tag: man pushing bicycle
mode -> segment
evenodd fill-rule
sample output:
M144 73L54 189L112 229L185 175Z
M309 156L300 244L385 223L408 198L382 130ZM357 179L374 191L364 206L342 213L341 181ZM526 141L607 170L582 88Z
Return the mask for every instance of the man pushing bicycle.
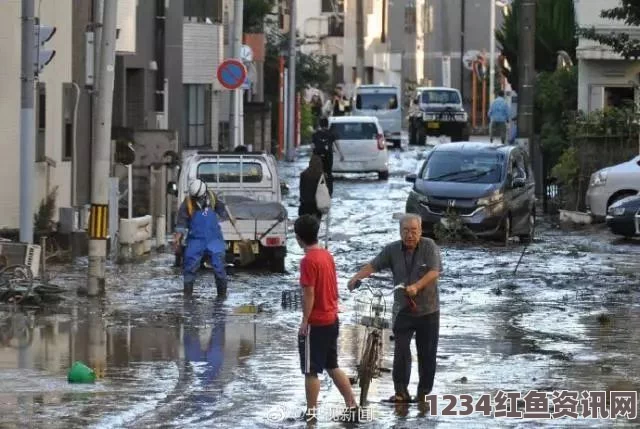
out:
M425 396L432 392L436 368L436 357L439 335L440 304L439 300L438 281L442 268L439 248L432 239L422 237L421 217L411 214L405 214L400 221L401 240L389 244L369 263L362 268L349 282L348 286L350 290L356 289L360 281L377 272L387 269L392 270L394 285L404 284L407 288L395 290L392 317L395 342L392 374L395 393L388 401L399 403L411 402L411 397L408 391L411 371L411 358L410 345L414 332L416 336L416 347L418 355L419 381L417 392L417 399L423 402Z

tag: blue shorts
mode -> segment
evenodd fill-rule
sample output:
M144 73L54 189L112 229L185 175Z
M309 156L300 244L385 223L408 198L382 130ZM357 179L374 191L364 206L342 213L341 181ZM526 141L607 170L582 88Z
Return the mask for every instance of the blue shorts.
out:
M298 345L300 357L301 372L306 375L316 375L321 373L325 370L330 370L338 368L337 349L337 343L339 331L339 321L337 320L333 324L324 326L308 326L307 336L298 336Z

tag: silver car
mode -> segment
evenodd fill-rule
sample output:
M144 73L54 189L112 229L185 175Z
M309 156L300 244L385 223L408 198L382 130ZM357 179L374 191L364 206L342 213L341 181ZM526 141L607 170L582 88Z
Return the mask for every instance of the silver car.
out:
M592 174L586 196L586 201L587 209L592 216L599 219L606 217L609 206L622 199L629 196L635 195L640 193L640 155L629 161L599 170Z

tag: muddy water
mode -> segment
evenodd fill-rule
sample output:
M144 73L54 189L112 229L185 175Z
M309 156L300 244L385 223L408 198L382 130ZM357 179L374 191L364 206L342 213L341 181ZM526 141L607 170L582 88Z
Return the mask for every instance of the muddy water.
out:
M288 275L274 275L262 272L233 272L230 297L218 303L208 273L197 287L194 301L183 301L180 273L171 268L171 255L157 255L143 263L109 268L109 297L92 304L71 294L63 305L37 313L3 309L0 313L0 427L242 427L304 427L304 423L283 422L280 418L298 413L304 408L304 392L296 348L296 332L300 316L299 310L280 308L281 290L295 288L297 265L302 254L293 239L289 241ZM490 246L442 247L445 271L441 284L442 314L435 393L480 395L501 390L525 393L531 390L637 390L640 383L637 359L640 327L639 284L640 246L618 243L604 231L566 232L546 223L541 227L539 240L529 247L515 277L513 272L522 249L518 244L507 250ZM339 270L341 298L340 364L352 375L363 335L354 313L355 297L366 298L364 291L352 296L345 288L349 276L398 233L394 213L402 212L409 185L404 182L404 175L417 169L419 153L412 151L392 154L392 174L389 182L378 182L373 177L351 176L337 181L330 244ZM417 406L395 408L379 402L393 393L390 373L384 373L371 384L372 421L362 427L418 428L427 424L442 427L635 427L639 422L579 419L521 421L487 417L478 414L468 417L430 416ZM76 359L86 362L97 369L100 380L94 385L68 385L65 372ZM297 176L308 160L303 157L295 166L284 166L282 171L292 188L288 199L291 218L297 216ZM321 421L342 403L339 393L328 379L322 378ZM73 287L84 280L84 261L72 267L58 267L54 283ZM238 307L251 302L267 304L265 314L243 314ZM385 366L391 368L392 343L385 337ZM418 372L415 366L410 390L415 393ZM321 422L317 427L344 427L338 423Z

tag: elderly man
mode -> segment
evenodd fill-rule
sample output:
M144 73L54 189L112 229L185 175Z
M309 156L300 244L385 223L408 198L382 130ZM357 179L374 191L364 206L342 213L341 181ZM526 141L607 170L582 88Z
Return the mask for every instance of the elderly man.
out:
M438 281L442 268L439 248L432 239L422 237L421 217L411 214L405 214L400 221L401 240L388 244L375 259L363 267L349 282L348 287L353 290L359 280L365 279L373 273L388 269L392 272L395 285L404 284L407 290L397 290L394 296L393 315L393 331L395 339L394 359L392 376L394 381L395 395L390 398L390 402L411 402L411 397L408 391L411 369L411 358L410 345L414 332L416 336L416 347L418 355L419 381L416 398L421 401L432 391L436 367L436 355L439 336L439 302ZM414 302L415 306L410 305L410 300Z

